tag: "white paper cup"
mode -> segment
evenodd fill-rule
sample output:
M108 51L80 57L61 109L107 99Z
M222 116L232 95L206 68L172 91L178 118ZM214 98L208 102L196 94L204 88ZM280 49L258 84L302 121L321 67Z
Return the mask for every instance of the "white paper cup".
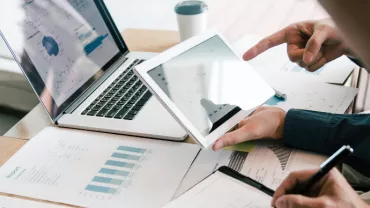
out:
M175 8L175 11L177 15L177 19L181 42L187 39L200 34L207 29L207 14L208 8L206 4L202 1L184 1L177 4Z

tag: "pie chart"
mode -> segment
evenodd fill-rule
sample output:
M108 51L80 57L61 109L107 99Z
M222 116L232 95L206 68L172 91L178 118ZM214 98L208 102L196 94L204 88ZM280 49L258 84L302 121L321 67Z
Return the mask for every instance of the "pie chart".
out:
M50 56L57 56L59 53L59 48L58 44L55 40L55 39L50 36L44 36L42 40L42 44L45 49L49 55Z

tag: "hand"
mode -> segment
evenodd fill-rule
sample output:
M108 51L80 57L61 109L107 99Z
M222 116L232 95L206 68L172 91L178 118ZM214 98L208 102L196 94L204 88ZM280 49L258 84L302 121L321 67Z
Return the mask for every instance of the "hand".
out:
M297 183L301 183L306 180L318 171L317 170L301 171L291 173L282 183L278 189L275 192L272 202L272 206L278 208L300 208L298 207L306 208L329 207L333 208L338 207L351 207L355 208L360 207L368 207L368 205L363 202L358 195L347 182L337 169L333 169L332 171L327 174L324 178L315 184L310 191L309 197L300 195L290 195L292 194L285 195L288 191L293 189L297 184Z
M310 21L295 23L276 33L263 39L257 44L246 52L242 58L247 61L252 59L258 55L271 48L284 43L287 43L287 48L289 59L309 71L315 71L323 66L327 63L343 55L348 55L353 56L347 46L343 43L342 39L339 35L335 26L329 19L318 21Z
M218 150L224 147L232 145L246 141L267 138L279 139L282 138L286 113L285 111L279 108L273 107L260 107L249 117L240 122L237 130L230 132L226 134L216 141L213 147L214 151Z

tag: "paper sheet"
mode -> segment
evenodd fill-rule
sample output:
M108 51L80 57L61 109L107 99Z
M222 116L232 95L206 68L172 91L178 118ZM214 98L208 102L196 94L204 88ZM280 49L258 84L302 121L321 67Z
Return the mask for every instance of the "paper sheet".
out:
M286 110L293 108L298 109L310 110L333 113L344 113L347 109L357 94L358 89L318 82L314 82L304 79L300 76L284 72L271 72L267 73L261 73L264 79L274 88L287 95L287 100L283 100L273 97L265 103L270 106L276 106Z
M202 208L206 207L219 208L261 208L270 207L272 197L266 194L255 188L235 179L220 172L216 172L196 186L177 199L173 201L169 204L164 207L167 208L186 208L190 207L195 208Z
M320 155L305 152L283 147L279 145L275 144L268 144L270 145L257 146L253 152L248 153L245 162L240 172L267 186L275 190L281 183L291 172L299 170L306 170L318 168L321 163L325 161L326 158Z
M0 170L0 192L6 193L86 207L160 207L166 204L172 197L199 150L196 145L162 141L134 137L114 135L83 131L55 128L46 128L29 142L8 161Z
M328 83L339 84L343 84L348 77L356 67L356 64L355 64L345 56L339 58L331 62L318 70L314 72L309 72L294 63L290 62L287 53L286 44L282 44L267 51L258 56L254 59L249 62L257 71L272 70L279 71L283 71L295 74L301 74L306 77L312 79ZM258 41L262 39L261 37L249 35L246 35L238 40L233 44L236 49L240 54L244 54L248 49L255 45Z
M224 150L214 152L210 150L202 150L198 155L179 187L174 197L175 198L179 196L222 166L227 166L263 184L272 189L276 189L285 177L292 171L318 168L321 163L325 161L326 157L313 153L297 150L293 150L282 146L274 142L268 141L260 141L251 152L243 152Z
M4 196L0 196L0 207L3 208L62 208L65 206L60 206L49 204L33 201L20 199L18 198Z

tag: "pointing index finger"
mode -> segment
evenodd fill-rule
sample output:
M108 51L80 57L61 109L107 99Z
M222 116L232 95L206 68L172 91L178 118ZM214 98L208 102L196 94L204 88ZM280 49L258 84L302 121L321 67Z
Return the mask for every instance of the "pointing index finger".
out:
M248 61L254 58L258 55L262 53L271 48L276 46L287 42L286 33L287 28L284 29L279 31L265 38L258 42L255 46L251 48L243 55L243 59L246 61Z

